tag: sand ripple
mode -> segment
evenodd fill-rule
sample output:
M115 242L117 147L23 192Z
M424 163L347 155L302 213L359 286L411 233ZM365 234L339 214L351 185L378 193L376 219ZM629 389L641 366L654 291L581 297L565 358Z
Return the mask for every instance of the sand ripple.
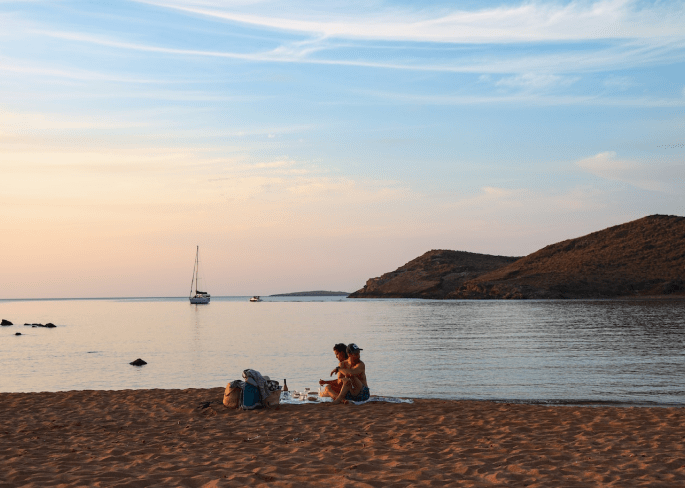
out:
M224 388L175 390L80 391L51 393L0 394L0 487L31 486L96 486L119 487L169 486L205 487L238 486L301 486L368 487L401 486L542 486L685 486L685 408L554 407L476 402L418 400L411 404L370 403L362 406L284 405L280 409L245 412L225 409L220 403ZM196 408L202 401L217 401L205 409Z

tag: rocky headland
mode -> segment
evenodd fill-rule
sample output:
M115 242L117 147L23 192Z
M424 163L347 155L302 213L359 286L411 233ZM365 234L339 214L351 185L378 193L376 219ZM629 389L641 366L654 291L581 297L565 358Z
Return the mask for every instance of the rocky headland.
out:
M516 257L497 256L460 251L446 250L431 250L394 271L386 273L379 277L369 279L363 288L349 295L350 298L448 298L451 293L463 286L466 282L484 274L501 268L520 259Z
M431 251L390 273L368 280L365 287L351 294L351 298L412 298L485 299L596 298L666 296L685 297L685 218L677 216L654 215L551 245L522 258L494 256L454 251Z
M289 293L269 295L272 297L292 297L315 296L346 296L350 294L348 292L338 291L332 291L316 290L318 291L313 291L293 292Z

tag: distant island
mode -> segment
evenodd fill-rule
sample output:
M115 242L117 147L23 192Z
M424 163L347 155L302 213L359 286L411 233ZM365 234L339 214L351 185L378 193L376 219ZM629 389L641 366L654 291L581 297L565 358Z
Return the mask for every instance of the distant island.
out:
M662 215L654 215L550 245L525 257L496 256L451 250L432 250L393 271L368 280L363 288L352 293L349 298L416 298L439 299L563 299L667 296L685 298L685 217Z
M318 290L320 291L311 291L295 292L282 294L278 294L270 295L272 297L277 297L310 296L348 296L350 292L334 291L324 291Z

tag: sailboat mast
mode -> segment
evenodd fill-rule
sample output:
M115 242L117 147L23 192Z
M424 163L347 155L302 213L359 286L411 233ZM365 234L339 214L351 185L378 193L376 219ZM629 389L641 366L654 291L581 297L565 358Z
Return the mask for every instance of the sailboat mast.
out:
M197 295L197 265L198 261L199 245L196 254L196 263L194 263L194 267L193 276L191 282L190 296L192 297L193 295L193 286L195 286L195 295Z
M198 244L196 251L196 265L195 284L195 293L197 296L197 289L199 277L199 246Z

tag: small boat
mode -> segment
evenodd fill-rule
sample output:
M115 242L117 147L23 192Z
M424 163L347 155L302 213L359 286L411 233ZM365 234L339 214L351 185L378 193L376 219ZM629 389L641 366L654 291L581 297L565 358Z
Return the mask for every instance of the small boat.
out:
M261 296L254 296L248 301L253 302L260 302L262 301L260 297Z
M197 246L196 254L196 258L191 286L190 296L189 299L191 304L208 304L210 301L210 294L206 292L198 290L199 272L199 246ZM195 291L193 293L193 287Z

